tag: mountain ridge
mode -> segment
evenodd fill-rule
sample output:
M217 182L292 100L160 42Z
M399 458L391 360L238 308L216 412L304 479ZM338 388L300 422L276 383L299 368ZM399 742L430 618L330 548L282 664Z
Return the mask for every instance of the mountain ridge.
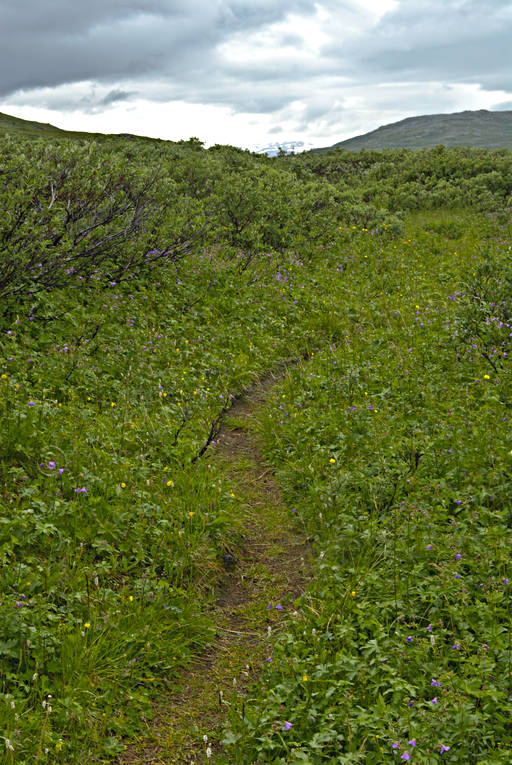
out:
M451 146L467 146L477 148L499 149L504 148L512 149L512 111L490 111L482 109L473 111L469 110L447 114L420 115L406 118L397 122L387 124L367 133L338 142L329 147L313 149L312 152L323 152L341 148L350 151L358 151L362 149L374 150L408 148L413 149L428 149L440 145Z

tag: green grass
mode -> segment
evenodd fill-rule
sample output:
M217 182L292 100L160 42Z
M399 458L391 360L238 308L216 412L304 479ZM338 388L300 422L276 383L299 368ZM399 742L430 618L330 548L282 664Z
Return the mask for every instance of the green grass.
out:
M465 218L465 231L455 248L435 216L411 221L402 243L388 245L367 241L351 249L341 281L357 295L357 312L346 303L339 306L342 342L315 355L305 370L292 371L263 420L268 459L277 466L288 504L296 507L298 521L314 539L319 563L298 623L293 623L278 644L272 663L225 739L231 745L231 761L287 763L356 762L377 763L410 758L412 762L507 763L512 737L512 660L510 638L510 499L512 468L511 387L507 356L512 331L502 299L508 297L508 241L494 242L485 219ZM486 240L486 255L478 254Z
M236 547L246 524L251 485L237 492L227 466L214 459L216 424L236 396L273 370L289 366L258 426L270 465L276 468L288 508L318 551L315 579L296 618L290 619L255 690L232 708L231 730L226 733L227 762L383 762L409 752L414 762L505 762L510 742L509 546L511 453L509 360L510 242L506 156L494 177L489 155L466 158L484 162L486 185L476 192L476 206L498 211L489 216L465 209L418 212L390 223L387 207L350 201L340 180L316 179L306 166L287 169L232 149L204 152L195 144L165 150L148 144L139 160L122 145L65 144L68 179L52 174L59 145L5 139L10 171L3 188L1 287L8 296L0 322L0 559L2 563L0 662L0 734L6 740L4 762L107 763L151 725L155 699L178 692L189 664L210 643L216 627L210 610L223 574L222 553ZM110 235L109 209L132 198L142 167L165 160L165 172L137 232L108 257L126 259L185 231L189 213L204 221L204 232L179 260L137 267L124 282L105 278L114 261L86 262L86 279L68 266L82 254L83 231ZM252 625L267 620L266 608L251 605L246 615ZM108 183L87 168L108 166ZM47 286L37 291L43 261ZM249 465L238 464L242 483ZM234 417L230 425L254 428ZM396 191L410 198L406 183Z

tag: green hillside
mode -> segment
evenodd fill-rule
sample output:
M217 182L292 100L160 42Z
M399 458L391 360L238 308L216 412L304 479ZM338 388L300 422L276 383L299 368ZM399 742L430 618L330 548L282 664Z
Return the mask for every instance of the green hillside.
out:
M493 112L484 110L447 114L425 115L407 118L398 122L383 126L373 131L337 143L330 147L313 150L322 152L340 148L352 151L358 151L362 149L371 149L375 150L404 148L421 149L432 148L438 145L444 145L448 147L463 146L493 149L512 148L512 111Z
M68 138L70 139L85 138L100 140L108 135L99 133L91 133L83 131L70 131L61 129L49 123L42 123L35 121L27 120L0 112L0 136L4 135L11 134L26 138L42 137L47 138ZM121 134L120 138L145 138L129 134ZM148 140L158 140L156 139L145 139Z

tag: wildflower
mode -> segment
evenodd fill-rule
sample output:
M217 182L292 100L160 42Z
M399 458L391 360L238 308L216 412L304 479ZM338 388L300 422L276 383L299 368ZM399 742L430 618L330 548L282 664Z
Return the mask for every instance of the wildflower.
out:
M395 742L392 744L392 748L398 748L399 746L399 742Z
M429 624L426 628L428 631L432 631L433 629L431 624Z
M431 681L431 686L441 687L442 685L441 681L433 679Z
M212 755L212 750L210 746L207 746L206 751L206 755L207 759L210 759Z
M456 557L456 560L460 560L461 556L462 557L460 553L457 553L455 557Z
M308 677L305 673L302 678L303 683L308 681Z
M287 721L285 721L284 726L285 730L289 730L292 726L292 723Z
M483 377L483 379L488 380L490 379L490 376L487 374L486 373Z
M407 742L409 746L416 747L416 741L417 740L413 739Z
M1 376L1 379L7 379L7 376L4 372Z
M333 458L330 458L329 462L332 464L333 464L337 461Z
M174 482L172 480L168 480L166 484L169 488L170 487L174 486Z
M408 636L406 639L406 640L408 643L412 642L412 636Z
M191 519L194 515L194 512L193 511L190 511L189 510L188 515Z
M436 705L438 701L437 698L438 697L434 697L431 701L432 704L435 705Z
M122 482L121 483L121 488L126 488L126 483Z
M115 402L111 402L110 406L112 407L112 408L116 406Z
M63 474L64 470L63 468L59 468L58 470L58 474L61 475Z
M283 606L279 604L275 606L276 610L283 610Z
M448 746L442 745L440 749L440 754L444 754L443 753L450 750L450 747Z
M33 401L29 401L28 405L30 406L34 406L34 402Z
M131 602L133 601L133 597L131 594L129 597L129 601Z
M356 592L354 589L351 593L351 596L354 597L356 596Z
M409 760L410 758L410 754L408 752L404 752L401 756L401 759L405 760Z
M429 544L427 546L426 544L426 549L429 550L431 550L432 546L433 545Z

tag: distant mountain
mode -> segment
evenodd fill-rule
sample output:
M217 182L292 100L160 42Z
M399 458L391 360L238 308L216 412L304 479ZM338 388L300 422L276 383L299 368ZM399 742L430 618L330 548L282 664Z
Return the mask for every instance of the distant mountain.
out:
M301 152L305 150L305 145L303 141L287 141L283 142L277 142L264 147L259 147L254 150L254 153L261 154L265 154L268 156L276 156L281 152L288 154Z
M438 145L444 145L448 147L463 146L494 149L507 148L512 149L512 111L495 111L479 110L448 114L425 115L407 118L398 122L383 126L371 132L339 142L330 147L312 150L318 153L340 148L351 151L358 151L362 149L395 149L399 148L422 149L432 148Z

